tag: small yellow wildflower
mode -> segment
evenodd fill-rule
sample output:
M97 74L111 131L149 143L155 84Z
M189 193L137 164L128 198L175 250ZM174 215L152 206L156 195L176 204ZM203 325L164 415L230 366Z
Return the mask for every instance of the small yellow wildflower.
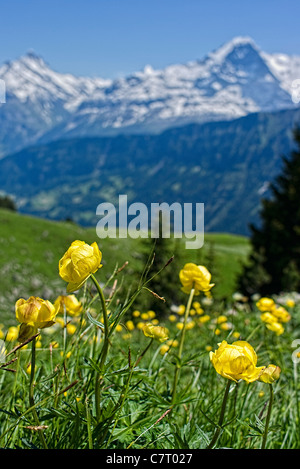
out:
M167 344L163 344L160 348L160 353L163 355L168 352L170 348Z
M201 323L205 323L208 322L211 318L209 314L208 316L207 314L202 316L197 320Z
M150 323L149 323L144 326L143 331L146 337L149 337L158 340L159 342L163 342L167 340L169 337L169 333L167 329L165 327L161 326L156 326Z
M127 320L125 324L127 329L129 330L127 331L133 331L135 328L135 326L132 320Z
M74 324L68 323L66 327L67 331L70 335L73 335L74 334L76 330L76 326Z
M263 297L258 301L257 301L256 305L259 310L263 312L269 311L270 313L276 306L276 305L273 299L267 297Z
M185 325L181 322L178 322L176 325L177 329L182 330L184 326Z

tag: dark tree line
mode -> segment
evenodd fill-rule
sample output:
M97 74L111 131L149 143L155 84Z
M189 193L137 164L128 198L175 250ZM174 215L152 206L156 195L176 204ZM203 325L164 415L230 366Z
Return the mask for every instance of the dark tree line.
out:
M261 227L251 226L251 253L248 264L244 267L238 283L239 290L249 295L257 292L263 295L275 294L280 292L295 291L300 290L300 127L294 130L295 148L289 157L283 157L283 167L281 173L270 186L271 197L262 200L261 221Z

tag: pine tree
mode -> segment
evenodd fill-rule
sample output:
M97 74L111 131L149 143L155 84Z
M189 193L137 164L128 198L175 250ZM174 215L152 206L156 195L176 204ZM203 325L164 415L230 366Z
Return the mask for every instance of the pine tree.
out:
M263 295L267 295L296 290L300 289L300 127L294 131L294 140L297 146L291 153L290 157L282 157L283 164L281 173L270 186L271 198L262 200L261 221L261 228L251 226L251 253L248 264L244 268L238 283L239 290L247 294L259 293Z
M8 210L16 211L17 209L14 200L10 198L11 197L4 195L6 196L0 196L0 208L4 208Z

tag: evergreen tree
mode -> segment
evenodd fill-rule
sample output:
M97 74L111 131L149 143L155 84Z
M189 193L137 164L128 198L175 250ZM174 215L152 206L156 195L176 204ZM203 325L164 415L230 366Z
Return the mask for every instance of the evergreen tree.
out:
M261 228L251 226L251 253L248 264L244 268L238 284L238 289L246 294L259 293L263 295L267 295L300 289L300 129L296 129L293 134L296 145L289 158L283 157L283 167L281 173L270 186L271 198L262 200L261 221Z
M14 202L9 196L5 195L4 196L0 196L0 208L4 208L8 210L17 211L16 206Z

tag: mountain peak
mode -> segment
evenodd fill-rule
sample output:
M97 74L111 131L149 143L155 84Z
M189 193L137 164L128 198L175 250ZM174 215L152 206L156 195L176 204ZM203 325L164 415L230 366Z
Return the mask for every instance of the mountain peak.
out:
M37 65L45 67L49 67L46 63L43 57L35 52L34 50L30 49L23 55L18 59L16 61L24 64L30 67L32 65Z
M238 36L225 43L202 59L184 64L168 65L165 69L155 70L149 64L142 70L114 80L103 80L99 78L80 77L55 71L35 51L31 50L17 60L0 67L0 78L4 80L9 98L5 106L0 107L5 125L0 126L0 134L7 138L7 130L14 126L20 129L19 138L22 144L31 144L36 135L43 140L67 138L78 136L116 135L122 133L157 133L173 126L178 126L193 122L204 122L233 119L255 112L267 112L296 107L292 100L291 77L299 78L300 68L300 58L282 61L282 57L266 55L256 44L252 38L247 36ZM11 140L5 149L6 154L15 148L16 135L12 134ZM16 114L21 116L16 126ZM24 128L28 130L24 139Z
M218 62L222 62L232 52L237 49L244 48L251 49L260 54L260 49L252 38L248 36L238 36L225 43L215 50L209 54L209 57Z

